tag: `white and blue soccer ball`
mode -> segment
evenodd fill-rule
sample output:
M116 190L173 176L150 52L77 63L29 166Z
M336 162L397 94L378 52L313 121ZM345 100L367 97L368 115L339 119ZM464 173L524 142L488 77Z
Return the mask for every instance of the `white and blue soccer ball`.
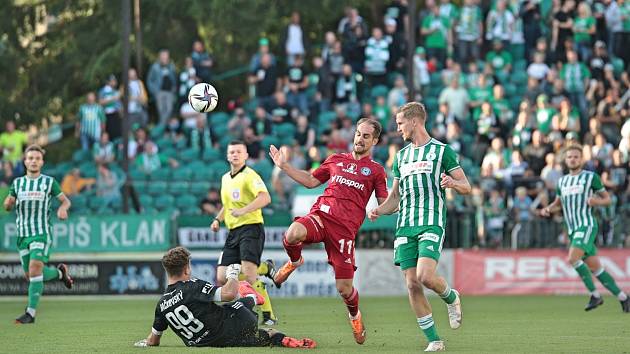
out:
M215 88L211 85L207 83L198 83L191 88L188 95L188 99L189 103L194 110L201 113L208 113L214 110L218 103L218 94Z

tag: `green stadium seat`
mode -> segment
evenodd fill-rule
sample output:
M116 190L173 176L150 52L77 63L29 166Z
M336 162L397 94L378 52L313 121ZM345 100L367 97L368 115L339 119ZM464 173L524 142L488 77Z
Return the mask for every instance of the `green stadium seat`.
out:
M171 174L171 169L168 167L163 167L155 171L151 172L151 180L156 181L166 181L170 180Z
M171 175L171 179L175 181L189 181L191 178L192 174L192 170L190 167L186 166L180 166L172 171Z
M227 125L227 123L230 119L230 117L227 113L223 112L215 112L211 114L209 118L209 122L212 126Z
M376 99L378 97L387 97L389 90L390 89L386 86L382 85L377 85L371 89L371 93L370 94L372 99Z
M193 205L189 206L188 206L179 209L181 214L186 215L199 215L201 214L201 210L199 206Z
M515 85L510 83L507 83L504 85L504 89L506 98L510 98L515 96L516 92L516 87Z
M511 76L511 82L517 86L526 84L528 80L528 75L525 69L516 71L518 70L515 69L515 70Z
M293 124L289 123L282 123L284 124L275 125L273 129L276 136L280 138L293 137L295 133L296 128Z
M516 60L513 65L512 69L514 73L525 73L526 75L527 67L527 61L523 59L519 59L521 60Z
M150 195L155 196L161 195L162 194L166 192L167 188L167 182L165 181L152 181L147 184L147 191Z
M205 196L212 184L208 181L196 181L191 183L190 188L190 193L194 195L201 195Z
M175 195L181 194L188 193L190 189L190 182L186 181L180 181L172 181L169 183L168 190L169 193Z
M229 165L226 161L220 160L208 164L208 168L214 170L218 177L222 175L230 169Z
M624 69L624 63L623 59L617 57L613 57L611 61L613 66L614 74L617 77L619 77L623 71Z
M215 125L211 128L214 135L215 136L224 136L228 133L228 129L227 125Z
M510 98L509 100L510 102L510 106L515 113L519 112L520 104L522 102L523 98L521 95L515 95L515 96Z
M91 151L79 150L78 150L73 153L72 157L72 161L77 164L78 164L82 163L86 161L91 161L92 157Z
M162 137L155 142L158 147L162 154L164 149L173 148L174 146L173 140L169 138L165 137Z
M73 196L69 198L71 202L71 211L74 212L83 210L87 207L88 203L88 199L85 195L81 194L79 194Z
M270 181L273 169L273 165L268 159L264 159L252 165L251 168L255 170L261 177L264 181Z
M179 210L184 209L191 206L197 207L197 200L195 196L193 195L188 194L184 194L175 198L175 205Z
M261 141L261 148L266 151L268 150L270 145L274 145L278 147L280 144L280 140L276 137L271 135L267 135L266 137L265 135Z
M149 134L152 140L159 140L164 134L166 126L163 124L159 124L150 129L150 130Z
M192 171L192 174L191 179L197 181L212 181L216 179L220 172L217 171L209 166L204 166L203 168L199 168Z
M161 211L165 211L174 207L175 198L172 196L167 194L163 194L163 195L158 196L154 199L153 206L157 209Z
M180 139L174 143L174 147L178 150L182 150L187 148L188 144L188 143L187 139Z
M151 196L147 194L142 194L139 196L139 200L142 207L144 208L153 206L154 198Z
M443 83L440 70L431 74L430 75L430 82L432 86L438 84L443 85Z
M151 206L146 207L144 206L143 205L143 210L142 214L149 215L154 215L159 213L159 210Z
M439 109L439 103L437 98L433 97L427 97L424 99L427 110L432 110L430 111L437 112Z
M169 147L159 151L159 155L160 154L168 158L176 158L177 156L177 151L176 149L172 147Z
M143 172L136 168L134 168L130 170L129 173L130 178L134 181L146 181L150 179L150 175L147 174Z
M221 158L221 154L219 150L212 148L205 148L203 152L203 160L207 162L212 162Z
M200 158L200 154L199 150L190 148L188 149L182 150L178 155L178 160L184 162L190 162L192 161Z

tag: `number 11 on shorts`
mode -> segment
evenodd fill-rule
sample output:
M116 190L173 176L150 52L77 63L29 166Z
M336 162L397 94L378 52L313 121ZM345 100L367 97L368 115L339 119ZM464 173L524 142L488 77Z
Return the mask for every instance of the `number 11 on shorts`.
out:
M340 245L340 253L344 254L344 244L347 245L347 252L349 255L352 254L353 248L353 241L351 240L341 239L338 241Z

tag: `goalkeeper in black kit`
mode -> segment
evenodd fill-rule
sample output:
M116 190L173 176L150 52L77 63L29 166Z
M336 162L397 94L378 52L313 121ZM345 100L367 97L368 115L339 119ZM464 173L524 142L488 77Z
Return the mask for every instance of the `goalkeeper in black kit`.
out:
M308 338L298 339L289 337L278 331L271 329L259 329L256 313L252 310L254 306L262 304L265 300L245 281L239 282L240 264L233 264L227 267L226 275L227 281L223 286L218 287L208 282L191 277L190 252L182 247L177 247L168 251L162 258L162 264L167 273L169 285L156 307L154 320L151 332L147 338L135 343L136 347L158 346L163 332L169 327L180 337L186 346L203 347L253 347L276 346L295 348L315 348L316 342Z

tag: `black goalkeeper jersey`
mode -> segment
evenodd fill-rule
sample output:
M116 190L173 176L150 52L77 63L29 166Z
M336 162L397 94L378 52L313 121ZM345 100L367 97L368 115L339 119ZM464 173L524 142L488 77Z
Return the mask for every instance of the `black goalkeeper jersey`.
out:
M218 287L208 282L194 278L186 281L182 281L169 285L156 307L153 328L154 333L159 334L169 327L182 339L187 346L204 346L211 345L216 338L222 331L224 322L227 316L226 310L223 306L215 304L213 300Z

